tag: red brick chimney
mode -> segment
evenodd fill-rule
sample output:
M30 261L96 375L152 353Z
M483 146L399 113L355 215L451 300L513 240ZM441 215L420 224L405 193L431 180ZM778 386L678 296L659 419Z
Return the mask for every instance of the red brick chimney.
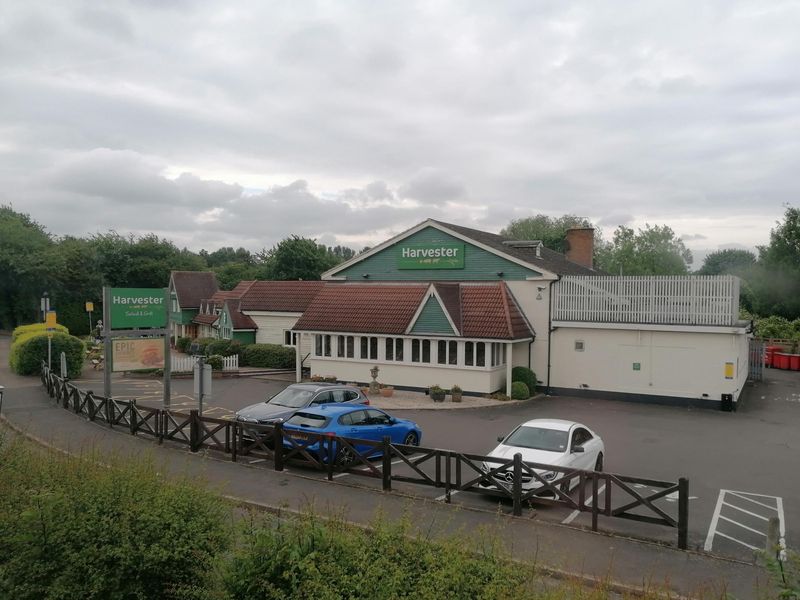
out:
M593 269L593 256L594 228L572 228L566 231L565 244L566 250L565 254L567 259L588 268Z

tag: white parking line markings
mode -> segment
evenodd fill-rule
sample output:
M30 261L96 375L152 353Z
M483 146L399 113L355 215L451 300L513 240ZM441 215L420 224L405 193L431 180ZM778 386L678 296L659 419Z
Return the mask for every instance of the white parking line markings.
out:
M704 551L711 551L716 537L721 537L752 550L758 550L764 547L767 525L770 519L777 516L779 523L779 543L781 548L785 548L785 523L782 498L763 494L721 489L704 545ZM728 523L727 533L719 530L721 523ZM785 552L781 551L781 558L785 558ZM759 528L762 523L764 528Z
M561 522L563 524L569 524L582 512L576 509ZM604 484L598 488L598 497L605 489L606 485ZM587 507L592 505L592 500L590 497L586 503Z
M355 474L351 472L344 472L333 475L333 478L337 478L345 476ZM401 459L397 459L399 460L392 461L391 464L394 465L404 462L406 462ZM370 470L369 468L365 468L361 469L357 469L363 472L366 472Z

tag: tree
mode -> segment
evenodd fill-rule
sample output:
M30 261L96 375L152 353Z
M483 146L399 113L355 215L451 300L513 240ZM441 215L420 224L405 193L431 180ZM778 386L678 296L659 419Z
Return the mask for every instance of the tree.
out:
M787 206L784 216L784 220L771 230L769 246L758 246L759 254L758 267L755 271L751 283L755 294L753 311L761 315L779 315L791 320L800 318L800 208Z
M635 233L633 229L623 226L618 227L611 243L601 249L598 253L598 265L601 269L613 274L634 275L680 275L688 273L688 267L692 262L692 254L668 226L651 226L647 224L644 229L640 229Z
M322 273L342 261L335 256L323 245L319 245L314 240L297 236L292 236L283 240L267 253L261 253L267 267L267 274L269 279L284 280L319 280Z
M756 258L755 254L747 250L737 249L725 249L707 254L702 267L696 272L700 275L719 275L730 274L742 276L750 271L756 263Z
M242 247L235 249L232 247L224 247L210 253L202 249L199 255L204 257L209 267L218 267L232 263L236 263L250 265L254 264L254 258L248 250Z
M0 205L0 328L12 328L22 323L27 323L37 319L41 294L53 285L52 274L58 270L58 264L53 264L58 255L53 252L54 243L50 236L41 225L26 214L15 212L11 206Z
M567 230L578 227L585 227L594 228L594 226L588 219L569 214L558 217L552 217L541 214L530 217L512 220L508 226L501 230L500 235L509 239L522 240L540 240L545 247L562 253L566 251L565 240ZM595 256L604 243L601 232L595 228Z

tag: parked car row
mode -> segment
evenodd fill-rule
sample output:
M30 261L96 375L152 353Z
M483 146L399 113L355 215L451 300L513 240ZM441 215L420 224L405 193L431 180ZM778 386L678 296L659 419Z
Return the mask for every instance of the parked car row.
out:
M357 387L328 383L303 383L290 385L267 400L242 409L236 413L236 419L242 423L271 424L282 422L286 437L284 447L293 448L298 440L306 441L319 435L378 442L388 437L393 444L416 446L422 442L422 430L416 422L395 417L385 411L369 405L369 400ZM601 437L582 423L557 419L536 419L522 423L507 435L498 437L499 444L486 456L506 460L519 453L524 463L534 463L566 469L603 471L605 448ZM377 459L381 449L373 444L345 444L336 442L333 454L336 463L345 466L357 461L354 451ZM509 470L502 470L491 475L492 483L481 482L483 488L508 488L514 476ZM543 487L543 482L528 473L522 475L522 489L527 491ZM304 446L306 451L317 454L321 461L328 461L327 452L323 452L318 440ZM561 479L561 470L534 469L546 481ZM489 473L499 465L488 461L482 464L484 472ZM561 482L561 489L568 492L578 479Z

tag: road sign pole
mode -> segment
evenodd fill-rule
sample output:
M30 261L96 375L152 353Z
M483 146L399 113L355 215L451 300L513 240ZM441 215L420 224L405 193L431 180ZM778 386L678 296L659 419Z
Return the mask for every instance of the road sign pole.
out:
M52 351L52 333L48 333L48 369L52 369L51 359Z
M91 337L92 334L92 315L91 311L88 311L89 323L89 330L88 332Z
M169 288L164 288L166 308L166 330L164 336L164 347L163 390L163 410L170 410L171 402L171 346L170 339L171 335L170 328L170 305Z
M102 329L104 348L103 375L104 387L104 398L111 398L111 380L112 350L111 327L111 320L110 316L111 310L111 295L109 287L103 287L103 331Z

